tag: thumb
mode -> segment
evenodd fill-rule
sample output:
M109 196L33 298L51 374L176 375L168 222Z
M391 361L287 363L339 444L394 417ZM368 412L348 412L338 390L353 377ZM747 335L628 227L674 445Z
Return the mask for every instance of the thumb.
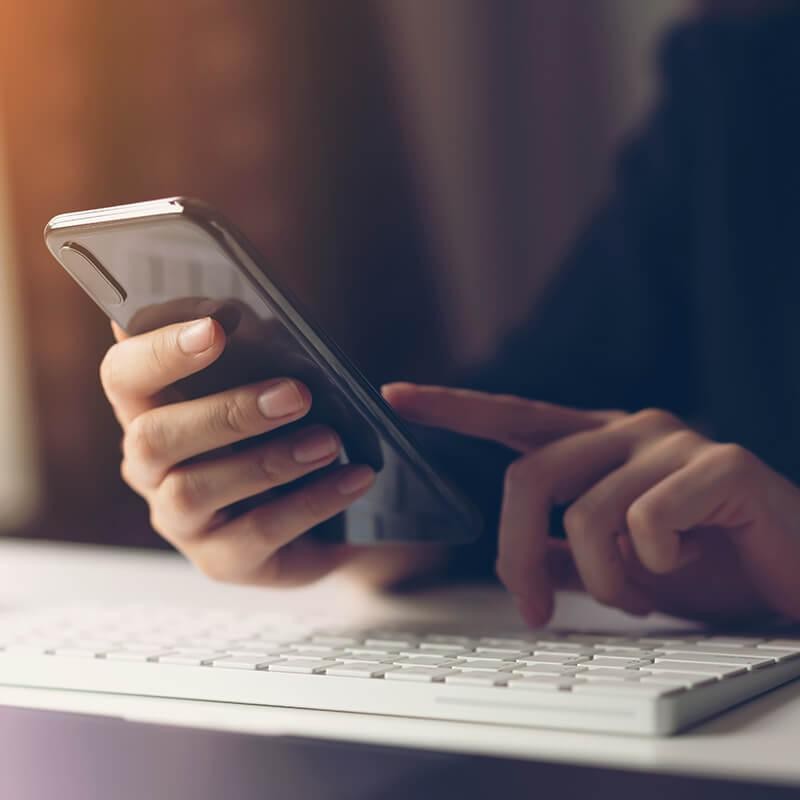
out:
M600 427L616 416L615 412L583 411L508 395L496 395L464 389L420 385L409 383L392 383L382 386L383 395L399 414L417 423L442 428L466 435L498 442L518 451L526 451L571 434Z

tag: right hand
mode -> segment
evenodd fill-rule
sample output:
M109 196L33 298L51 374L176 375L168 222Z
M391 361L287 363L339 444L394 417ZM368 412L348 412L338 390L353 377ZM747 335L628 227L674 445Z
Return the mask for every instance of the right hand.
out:
M225 510L233 504L285 484L335 462L343 445L334 431L320 425L305 426L236 453L229 446L274 430L305 417L311 406L310 391L300 382L290 378L277 378L195 399L183 400L169 386L213 364L227 345L224 329L209 316L130 337L112 323L117 342L107 352L100 369L103 388L124 431L122 478L148 502L152 527L209 576L219 580L267 585L289 585L313 581L355 556L355 549L345 544L320 543L300 536L307 530L346 509L369 489L375 477L371 468L359 464L336 467L297 490L266 500L254 509L233 517Z

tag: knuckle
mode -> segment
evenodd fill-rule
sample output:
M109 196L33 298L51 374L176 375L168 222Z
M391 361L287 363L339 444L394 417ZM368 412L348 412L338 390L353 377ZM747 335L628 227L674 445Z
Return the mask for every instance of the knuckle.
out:
M219 429L238 436L249 434L254 427L252 410L242 394L237 394L224 398L221 403L217 404L213 415L212 424Z
M253 464L254 480L261 484L265 484L268 488L282 485L286 482L287 478L285 471L274 457L267 453L256 457Z
M168 354L175 339L174 335L172 335L165 330L159 330L150 337L150 351L152 363L156 370L162 372L168 370Z
M659 521L659 510L655 503L638 500L633 503L628 509L626 513L626 523L629 530L638 534L646 534L652 531Z
M310 524L316 523L319 520L327 516L327 505L325 497L320 492L304 491L299 491L297 495L297 501L299 506L301 517Z
M149 510L149 524L153 531L154 531L163 538L169 539L167 528L163 523L161 516L156 505L152 502L148 504Z
M701 436L695 432L687 428L684 428L671 432L663 439L663 445L667 448L681 452L689 451L695 449L703 440Z
M124 459L150 466L155 466L159 464L165 451L165 432L163 428L151 414L144 413L134 419L129 426L124 438L123 447Z
M645 568L657 574L665 574L676 568L679 548L679 541L675 532L671 530L665 510L653 501L638 501L629 508L627 515L628 527L632 537L637 544L638 555Z
M536 461L533 454L513 462L506 468L504 479L504 490L507 492L524 486L530 480L531 474L536 470Z
M135 484L135 480L128 459L124 458L121 461L119 470L121 478L125 484L135 491L139 492L139 490Z
M163 502L176 514L180 516L188 516L198 512L205 492L192 471L175 471L168 474L161 483L160 491Z
M587 501L579 501L569 506L564 514L564 527L568 535L574 538L581 537L589 531L593 523L597 519L597 515Z
M676 416L669 412L661 409L653 408L648 408L631 415L628 419L632 425L650 430L666 430L677 427L681 427L682 423Z
M757 457L744 447L736 444L716 444L710 450L709 457L726 475L736 475L752 471L759 463Z

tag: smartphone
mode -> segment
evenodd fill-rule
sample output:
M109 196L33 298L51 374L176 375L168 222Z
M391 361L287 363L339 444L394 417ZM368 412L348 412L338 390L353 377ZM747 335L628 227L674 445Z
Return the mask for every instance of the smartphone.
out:
M371 490L334 521L315 529L315 534L359 543L420 542L464 543L476 539L482 527L481 515L466 496L432 464L431 455L364 376L292 296L280 288L264 259L239 231L208 205L193 199L178 197L58 215L45 228L45 241L52 254L101 309L131 335L203 316L215 317L227 333L227 346L221 358L207 369L176 384L186 398L204 396L231 387L274 377L293 377L305 382L312 394L312 409L307 418L238 446L245 447L312 421L335 428L343 442L342 462L369 464L378 474ZM271 492L294 490L320 472ZM264 500L267 493L237 506L242 511Z

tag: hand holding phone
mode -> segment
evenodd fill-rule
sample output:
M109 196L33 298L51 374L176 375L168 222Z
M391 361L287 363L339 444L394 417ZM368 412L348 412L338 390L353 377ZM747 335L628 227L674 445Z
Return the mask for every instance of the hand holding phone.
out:
M277 378L190 400L180 400L169 393L173 384L211 366L222 354L227 343L223 326L210 316L128 338L117 326L118 343L110 349L101 367L103 386L125 431L123 473L126 481L150 504L152 526L212 578L228 581L278 584L310 581L341 564L353 549L343 545L324 545L299 535L340 512L369 488L375 478L372 468L360 465L345 465L297 491L262 503L249 512L231 517L225 508L333 464L341 451L341 442L335 431L322 425L303 426L235 453L230 446L268 432L277 431L306 416L312 404L309 390L297 380Z
M441 548L397 544L412 541L441 542L470 540L478 523L467 501L431 468L376 392L334 346L273 283L241 237L203 206L178 199L56 217L45 232L50 250L113 320L118 343L109 350L101 369L103 386L125 431L123 477L150 505L153 526L210 576L224 580L285 585L310 581L351 560L366 564L379 581L390 580L441 557ZM301 535L326 521L342 530L346 509L348 542L395 544L377 556L374 549Z

